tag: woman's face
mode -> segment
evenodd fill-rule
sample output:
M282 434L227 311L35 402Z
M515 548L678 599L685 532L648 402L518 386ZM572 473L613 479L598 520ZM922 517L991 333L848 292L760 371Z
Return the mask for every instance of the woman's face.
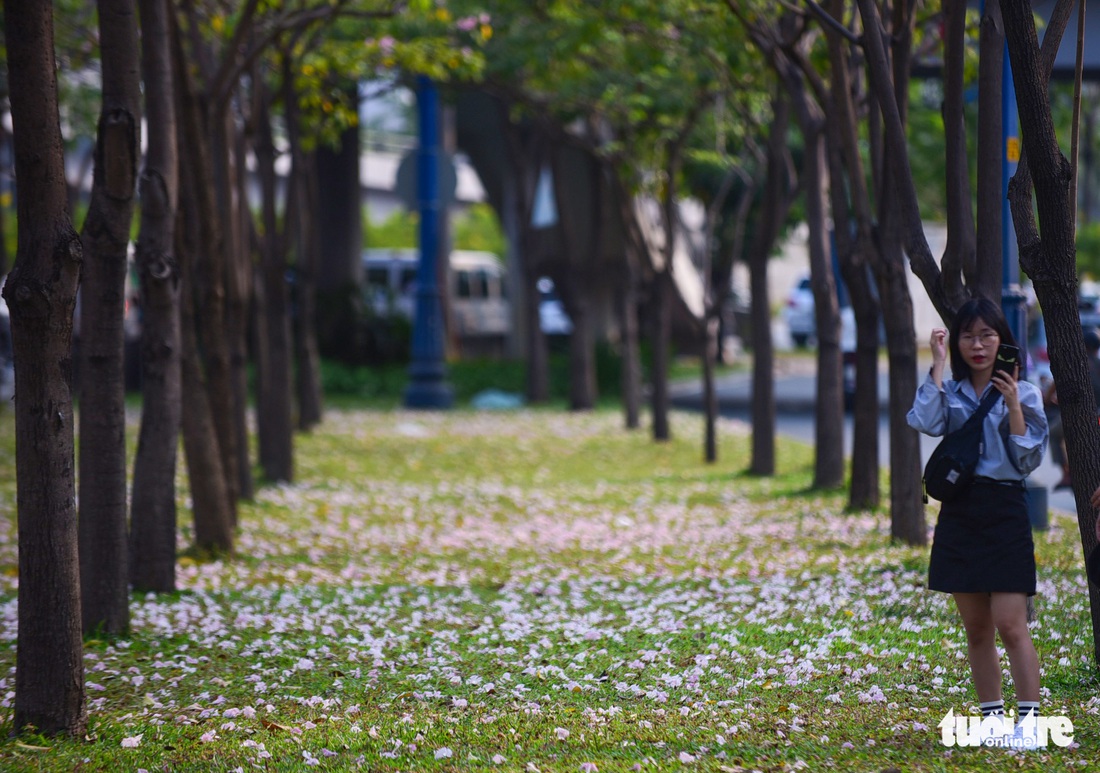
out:
M994 367L996 352L1000 342L999 336L995 329L979 317L966 329L960 333L958 343L960 352L973 376L990 370Z

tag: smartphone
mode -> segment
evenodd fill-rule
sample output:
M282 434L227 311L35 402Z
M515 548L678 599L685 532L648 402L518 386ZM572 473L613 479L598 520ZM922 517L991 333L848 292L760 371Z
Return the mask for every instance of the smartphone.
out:
M994 372L1003 371L1015 377L1016 371L1020 361L1020 351L1019 347L1008 344L1000 344L997 351L994 366Z

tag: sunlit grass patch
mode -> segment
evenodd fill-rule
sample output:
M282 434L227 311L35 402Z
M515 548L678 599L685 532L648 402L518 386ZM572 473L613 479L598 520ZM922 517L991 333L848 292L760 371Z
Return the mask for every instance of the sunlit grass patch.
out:
M891 545L886 513L846 513L843 493L810 491L813 450L780 441L780 474L769 479L746 476L749 440L745 426L723 421L719 463L703 464L700 418L675 414L672 441L655 444L645 431L626 432L617 413L339 411L297 444L298 482L264 489L241 508L236 558L181 558L178 595L134 597L130 640L89 642L85 657L91 725L89 740L0 741L0 768L7 770L459 770L664 770L670 768L792 770L1086 770L1096 754L1100 707L1075 523L1059 517L1037 539L1040 573L1039 621L1033 629L1044 669L1045 712L1071 716L1080 748L1018 756L1001 750L944 748L936 726L949 709L964 714L974 706L962 629L946 597L924 591L928 549ZM0 722L11 721L16 577L0 582ZM0 521L0 573L15 566L14 518Z

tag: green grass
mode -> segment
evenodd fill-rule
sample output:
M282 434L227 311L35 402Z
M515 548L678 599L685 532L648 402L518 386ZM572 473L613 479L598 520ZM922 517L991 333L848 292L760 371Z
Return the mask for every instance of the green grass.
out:
M1098 685L1075 523L1061 516L1036 540L1040 567L1040 619L1033 630L1042 663L1045 713L1068 715L1075 724L1077 747L1019 754L996 749L946 749L935 726L949 710L963 714L974 708L961 627L943 596L923 590L928 549L890 545L887 513L844 513L844 494L811 492L812 450L781 440L776 478L746 476L748 438L744 425L722 422L719 463L702 463L701 419L676 413L671 442L655 444L645 431L627 432L614 411L570 415L546 409L491 413L330 410L323 427L297 439L298 482L264 489L241 509L236 559L221 561L180 560L178 595L133 597L131 638L86 643L89 735L76 740L24 736L0 740L0 769L7 771L457 770L579 771L684 770L1089 770L1100 738ZM14 684L16 565L11 414L0 414L0 721L10 730ZM182 509L180 552L190 543L189 510Z

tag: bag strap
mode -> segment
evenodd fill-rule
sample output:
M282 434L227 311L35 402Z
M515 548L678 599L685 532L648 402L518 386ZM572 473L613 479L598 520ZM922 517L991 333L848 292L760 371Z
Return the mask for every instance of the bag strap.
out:
M971 426L982 422L993 406L1002 395L995 387L991 387L989 391L983 398L979 404L978 408L970 415L964 423L963 427ZM962 427L958 430L961 431Z

